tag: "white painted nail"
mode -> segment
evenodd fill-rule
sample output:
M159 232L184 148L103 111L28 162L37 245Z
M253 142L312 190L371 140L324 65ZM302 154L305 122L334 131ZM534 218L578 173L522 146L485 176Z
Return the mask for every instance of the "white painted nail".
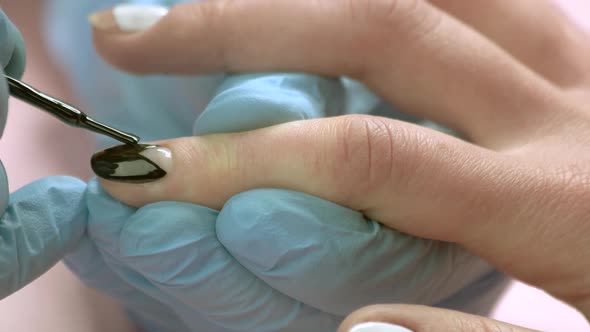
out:
M137 32L145 30L157 23L160 19L168 14L169 10L167 7L155 5L133 5L124 4L116 6L110 10L94 13L89 16L89 22L96 28L102 30L117 30L125 32Z
M349 332L412 332L412 331L404 327L399 326L386 323L378 322L365 322L367 323L362 323L355 326L350 329Z

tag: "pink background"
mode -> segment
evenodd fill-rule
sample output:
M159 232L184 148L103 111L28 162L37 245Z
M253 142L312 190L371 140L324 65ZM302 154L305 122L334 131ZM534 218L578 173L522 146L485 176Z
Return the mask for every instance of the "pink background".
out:
M0 331L11 331L34 332L38 331L53 332L129 331L133 330L115 304L82 286L60 263L48 273L18 293L0 302ZM45 176L67 174L85 178L90 176L88 163L77 164L73 161L88 160L92 152L91 140L80 131L70 128L29 107L17 102L12 102L8 125L0 144L0 154L9 174L12 191L31 181ZM575 311L538 290L515 282L508 291L494 313L495 318L536 329L548 331L582 331L590 328L587 322ZM25 80L37 86L42 86L48 92L68 100L74 100L67 94L68 88L60 78L60 73L50 64L38 36L40 16L33 8L39 8L39 0L19 0L4 5L6 11L22 30L28 45L29 57ZM558 0L575 21L590 30L590 2L586 0Z

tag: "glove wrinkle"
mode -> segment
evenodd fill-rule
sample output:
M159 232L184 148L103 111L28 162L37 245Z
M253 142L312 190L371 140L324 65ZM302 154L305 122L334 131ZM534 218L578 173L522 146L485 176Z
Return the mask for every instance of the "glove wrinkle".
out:
M11 195L9 205L3 216L0 225L0 259L6 268L0 269L0 298L7 296L35 279L59 261L71 250L77 246L84 233L88 215L84 198L86 185L80 180L69 177L50 177L32 183L20 189Z

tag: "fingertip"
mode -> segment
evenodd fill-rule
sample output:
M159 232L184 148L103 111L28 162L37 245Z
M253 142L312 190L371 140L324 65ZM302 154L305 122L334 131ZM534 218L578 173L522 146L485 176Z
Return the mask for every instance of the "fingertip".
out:
M133 145L125 144L109 148L95 153L91 160L92 169L97 176L101 188L113 198L130 206L139 207L156 201L173 200L173 196L167 196L169 186L166 180L172 177L172 171L174 166L172 153L172 149L160 145L146 144L137 144Z
M26 63L26 52L25 43L23 37L20 33L15 33L15 46L11 57L9 62L5 67L6 74L14 78L19 79L22 77L25 71Z
M89 23L96 29L102 32L109 33L126 33L141 32L147 30L159 22L164 17L168 14L169 10L166 6L143 4L121 4L110 9L99 11L91 14L88 18Z
M18 29L0 9L0 29L2 49L0 51L0 62L6 74L14 78L19 79L22 75L24 71L26 54L23 36Z
M135 4L122 4L109 9L98 11L88 16L88 21L93 29L93 42L98 53L109 63L115 67L125 71L139 74L160 69L150 65L149 61L153 58L152 54L160 49L150 41L153 27L159 24L169 11L167 7L157 5Z
M404 317L400 313L402 308L397 305L374 304L364 307L357 310L348 315L343 321L339 327L338 332L357 332L364 331L356 327L358 327L368 323L378 323L382 324L393 323L402 324L406 326L409 331L413 331L409 329L414 327L411 321ZM365 331L371 331L368 327L368 325L364 325L368 328ZM376 332L381 331L380 329L375 329ZM383 332L389 332L388 330L384 329ZM418 308L422 306L415 306Z
M215 11L208 8L217 7L215 0L201 3L177 4L170 8L157 5L122 5L90 15L88 20L93 27L93 40L95 48L100 56L107 62L118 69L135 74L141 74L178 73L184 75L192 73L212 72L220 60L215 49L216 45L215 28L210 22Z
M412 332L412 331L399 325L395 325L387 323L377 322L367 322L356 325L349 330L351 332Z
M524 332L529 330L491 319L446 309L417 305L393 304L378 304L365 307L358 310L349 315L340 325L338 332L375 332L438 331L455 331L459 332L478 331L509 331L513 332L520 331ZM360 326L365 329L356 328Z
M93 169L100 178L100 182L106 192L118 200L132 206L138 207L160 201L176 201L193 203L216 209L220 209L228 198L242 189L248 179L243 177L244 170L237 168L238 148L239 139L231 135L214 135L203 137L186 137L158 142L154 144L122 145L95 154ZM248 164L248 170L255 167Z

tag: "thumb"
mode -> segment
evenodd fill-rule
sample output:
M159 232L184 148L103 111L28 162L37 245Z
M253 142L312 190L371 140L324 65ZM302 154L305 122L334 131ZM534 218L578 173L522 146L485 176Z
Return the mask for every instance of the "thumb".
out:
M532 330L479 316L472 315L450 310L414 305L375 305L360 309L346 318L339 328L338 332L429 332L438 331L469 332L474 331L523 332Z
M449 136L419 126L380 117L351 115L345 116L292 122L249 132L178 139L160 142L158 146L119 146L95 154L92 159L93 170L99 176L106 191L116 198L132 206L139 206L158 201L183 201L220 209L229 198L241 192L258 188L281 188L307 193L362 212L367 216L403 231L410 230L412 234L429 238L457 242L482 231L482 225L471 221L497 219L490 215L497 212L487 206L511 206L518 203L517 198L502 194L510 173L493 153ZM489 229L484 239L490 239Z

